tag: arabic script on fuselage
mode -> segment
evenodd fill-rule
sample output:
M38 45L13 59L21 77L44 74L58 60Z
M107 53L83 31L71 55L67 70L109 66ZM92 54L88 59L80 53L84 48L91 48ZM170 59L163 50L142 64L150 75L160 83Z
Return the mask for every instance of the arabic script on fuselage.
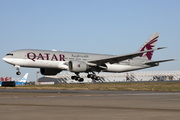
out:
M89 58L89 56L87 55L76 54L72 54L72 57L77 57L75 58L80 57L85 58Z

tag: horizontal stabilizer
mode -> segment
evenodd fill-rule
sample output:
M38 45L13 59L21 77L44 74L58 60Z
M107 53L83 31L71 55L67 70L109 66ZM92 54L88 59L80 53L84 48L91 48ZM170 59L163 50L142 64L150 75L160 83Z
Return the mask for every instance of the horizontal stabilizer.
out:
M170 59L166 60L154 61L145 62L144 64L149 65L157 63L165 62L177 60L175 59Z
M157 50L164 49L168 47L160 47L158 48L157 49Z

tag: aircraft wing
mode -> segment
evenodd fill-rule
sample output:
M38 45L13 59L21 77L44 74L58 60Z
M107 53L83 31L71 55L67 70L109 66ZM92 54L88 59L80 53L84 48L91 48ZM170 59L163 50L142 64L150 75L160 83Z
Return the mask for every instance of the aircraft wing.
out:
M96 66L98 64L99 65L109 62L111 64L115 63L119 63L120 62L128 59L132 59L132 58L140 56L140 54L150 52L156 50L163 49L166 47L162 47L160 48L155 49L144 51L138 52L129 54L121 55L108 58L101 59L95 60L93 60L87 61L88 64L94 66L92 65Z
M177 59L169 59L165 60L153 61L146 62L143 64L149 65L157 63L165 62L169 61L173 61Z

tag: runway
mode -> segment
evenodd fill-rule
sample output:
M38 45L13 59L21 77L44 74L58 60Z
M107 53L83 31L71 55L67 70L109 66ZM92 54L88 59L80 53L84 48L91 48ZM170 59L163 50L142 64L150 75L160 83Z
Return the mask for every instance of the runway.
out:
M74 119L83 120L129 120L161 120L161 119L166 120L172 119L175 120L179 120L180 114L180 92L158 92L136 91L101 91L67 90L33 90L11 89L0 89L0 116L2 120L7 120L11 119L15 120L19 120L23 119L30 120L34 119L43 120L61 119L70 120Z

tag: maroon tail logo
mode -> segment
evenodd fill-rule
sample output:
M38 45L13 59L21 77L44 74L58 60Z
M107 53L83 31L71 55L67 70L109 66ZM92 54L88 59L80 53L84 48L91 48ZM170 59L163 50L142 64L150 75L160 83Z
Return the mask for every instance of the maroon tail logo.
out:
M152 50L155 46L153 45L152 44L156 42L157 42L157 40L159 36L156 37L146 44L140 51ZM150 51L152 52L143 53L139 56L141 57L144 56L148 56L147 57L150 61L152 57L154 51Z
M80 68L81 67L80 64L76 66Z

